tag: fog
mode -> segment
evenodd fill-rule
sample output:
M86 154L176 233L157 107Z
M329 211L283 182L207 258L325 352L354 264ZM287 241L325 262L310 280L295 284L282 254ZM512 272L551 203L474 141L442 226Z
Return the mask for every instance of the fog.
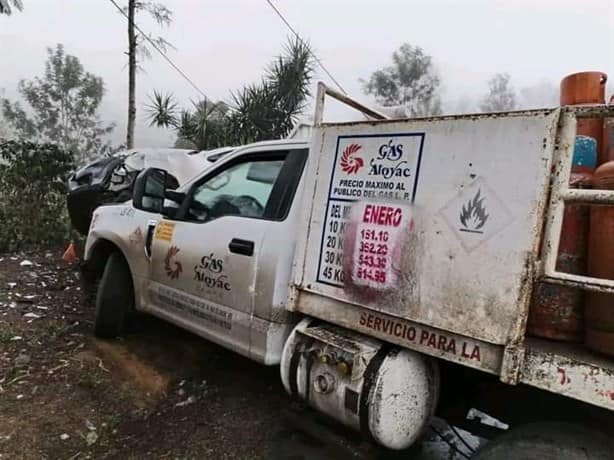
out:
M334 1L315 0L305 1L276 0L276 4L289 21L312 46L318 56L348 93L370 102L362 93L359 78L368 78L371 72L389 63L391 53L405 41L422 47L433 57L442 80L442 97L446 113L474 111L487 89L487 80L497 72L509 72L521 106L542 106L557 98L559 80L568 73L585 70L602 70L614 78L614 0L494 0ZM47 47L63 42L67 52L77 56L87 70L103 78L107 88L101 112L102 120L118 124L112 139L118 143L124 142L127 105L127 22L108 0L24 0L24 11L0 17L0 90L10 99L18 97L16 87L19 80L43 73ZM231 91L260 78L263 69L272 58L280 53L289 31L264 0L169 0L164 2L175 14L171 27L161 29L144 15L137 18L139 26L152 35L162 35L175 46L167 55L212 99L229 99ZM155 52L151 60L142 62L137 84L136 146L168 146L175 140L172 132L148 127L143 108L154 88L173 92L185 107L200 95ZM333 119L353 116L338 108L327 113ZM329 80L319 68L315 79Z

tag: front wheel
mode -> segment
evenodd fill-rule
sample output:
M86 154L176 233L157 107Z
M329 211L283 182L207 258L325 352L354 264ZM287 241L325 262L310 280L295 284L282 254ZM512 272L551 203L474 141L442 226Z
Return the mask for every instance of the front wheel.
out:
M613 452L611 443L604 435L580 426L563 423L536 423L515 428L490 442L473 457L474 460L605 460L612 459Z
M122 334L129 314L134 309L134 292L131 274L127 264L119 252L113 252L107 260L96 296L96 308L94 330L96 336L102 338L113 338Z

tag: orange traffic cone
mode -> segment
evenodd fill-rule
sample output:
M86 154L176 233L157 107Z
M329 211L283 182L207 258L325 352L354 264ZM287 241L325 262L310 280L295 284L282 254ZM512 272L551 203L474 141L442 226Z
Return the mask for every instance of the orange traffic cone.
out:
M65 262L69 264L73 264L77 261L77 257L75 248L74 243L71 242L68 246L63 255L62 258Z

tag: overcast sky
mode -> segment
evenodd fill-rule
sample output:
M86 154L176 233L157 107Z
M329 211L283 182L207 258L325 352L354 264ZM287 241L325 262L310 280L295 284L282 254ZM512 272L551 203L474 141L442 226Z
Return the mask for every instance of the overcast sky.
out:
M360 78L367 78L371 72L387 64L393 51L405 42L420 46L433 56L442 78L444 104L448 112L469 105L485 92L488 78L499 71L511 73L513 86L518 89L546 82L556 85L568 73L585 70L601 70L609 74L614 83L614 0L301 0L274 0L278 7L302 36L310 41L317 55L351 95L361 96ZM119 143L125 138L127 87L126 51L127 42L126 21L108 0L24 0L25 10L8 17L0 15L0 87L6 97L15 97L17 81L43 73L46 47L63 42L67 52L79 57L86 70L104 78L106 91L101 114L104 120L117 122L115 137ZM258 79L267 63L279 52L289 32L264 0L163 0L174 13L174 24L160 32L177 48L168 54L211 99L228 99L230 91ZM174 92L183 104L199 96L161 57L154 55L152 60L144 63L137 82L137 146L159 146L172 144L173 134L156 128L147 128L143 107L154 88ZM158 35L159 29L144 16L137 21L148 32Z

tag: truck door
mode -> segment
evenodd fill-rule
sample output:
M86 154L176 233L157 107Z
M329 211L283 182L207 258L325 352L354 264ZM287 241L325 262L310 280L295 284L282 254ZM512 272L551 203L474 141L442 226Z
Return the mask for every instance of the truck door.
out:
M250 153L230 160L194 183L173 220L163 219L157 223L151 246L151 271L147 293L149 309L155 314L238 352L249 355L250 335L258 270L258 257L266 231L286 213L296 186L296 170L300 176L306 155L305 149Z

